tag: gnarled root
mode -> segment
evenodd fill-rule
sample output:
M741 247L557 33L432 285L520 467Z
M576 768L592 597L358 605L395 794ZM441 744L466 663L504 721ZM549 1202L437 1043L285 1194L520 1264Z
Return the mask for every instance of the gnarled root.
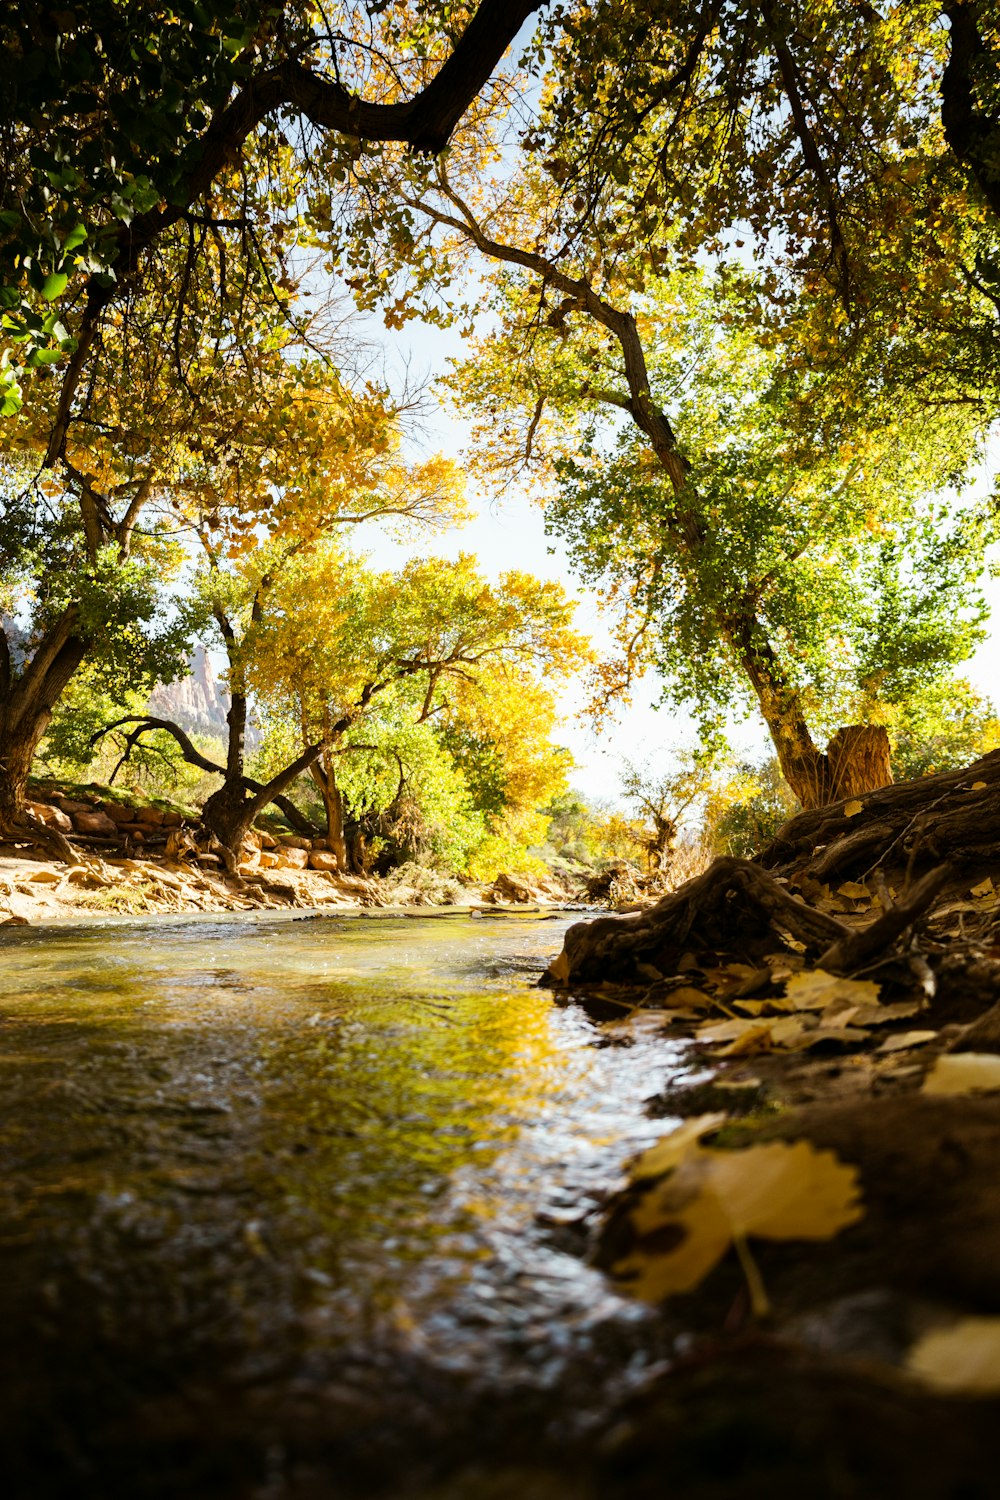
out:
M967 768L891 785L853 800L848 799L814 811L803 812L786 823L757 859L766 869L794 867L822 882L834 877L859 877L889 862L911 866L917 861L936 864L946 861L957 864L996 854L1000 844L1000 751L994 751Z
M89 863L59 829L52 827L34 816L25 809L0 823L0 836L14 842L30 844L55 861L69 865L85 864Z
M576 924L567 930L563 951L547 971L546 982L560 986L613 979L627 982L643 977L639 965L651 966L668 975L676 972L683 953L709 949L751 961L791 940L817 958L849 935L849 929L834 917L814 909L791 894L778 880L750 861L726 858L718 860L704 873L643 912Z

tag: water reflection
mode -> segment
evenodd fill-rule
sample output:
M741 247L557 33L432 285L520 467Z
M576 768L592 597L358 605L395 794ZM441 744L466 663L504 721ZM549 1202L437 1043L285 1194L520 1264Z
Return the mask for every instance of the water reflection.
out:
M571 1346L604 1320L626 1324L644 1315L620 1302L565 1243L565 1235L614 1180L618 1162L666 1128L642 1114L642 1100L662 1087L669 1064L662 1040L638 1027L628 1047L595 1047L601 1028L577 1009L556 1007L522 972L558 949L565 921L266 920L129 924L8 936L0 953L0 1309L7 1334L4 1375L29 1402L80 1406L83 1380L103 1422L110 1393L138 1383L145 1397L267 1381L330 1389L354 1358L399 1371L407 1358L481 1382L558 1380Z

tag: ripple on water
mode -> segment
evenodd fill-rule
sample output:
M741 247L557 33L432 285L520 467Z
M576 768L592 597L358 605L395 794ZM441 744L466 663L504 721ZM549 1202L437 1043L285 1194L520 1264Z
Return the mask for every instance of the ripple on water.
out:
M647 1315L617 1297L580 1255L587 1225L628 1156L666 1130L641 1107L681 1065L650 1025L612 1023L619 1046L600 1046L602 1029L573 1006L558 1006L531 978L559 944L568 919L549 922L385 919L134 923L99 929L19 930L0 952L0 1207L0 1311L15 1360L19 1339L32 1340L33 1400L93 1376L94 1349L111 1369L146 1388L297 1382L314 1391L354 1385L359 1364L380 1370L378 1390L412 1378L411 1362L489 1388L515 1381L549 1389L602 1328L627 1332Z

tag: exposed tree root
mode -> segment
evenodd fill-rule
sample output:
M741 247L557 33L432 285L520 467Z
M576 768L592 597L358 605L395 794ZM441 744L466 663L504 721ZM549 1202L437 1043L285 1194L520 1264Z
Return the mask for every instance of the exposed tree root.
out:
M900 940L933 906L954 873L971 866L995 865L1000 857L1000 750L964 770L894 785L790 820L755 862L720 858L707 871L642 912L574 925L566 934L564 950L550 968L546 980L556 986L649 980L651 968L667 976L683 971L685 956L707 951L752 964L777 951L792 949L829 972L847 974L899 953ZM810 902L831 892L825 881L848 878L867 880L873 895L877 890L882 914L860 925L845 922ZM934 979L918 953L919 983L929 993ZM901 899L890 899L885 873L892 868ZM913 953L905 961L913 971Z
M54 861L70 865L87 863L86 859L63 834L59 829L50 826L25 810L0 825L0 838L19 844L27 844L38 849Z
M849 875L858 878L890 863L901 865L952 863L961 864L996 856L1000 843L1000 751L994 751L967 768L888 786L852 801L848 799L792 818L756 860L766 868L786 870L791 865L822 881Z

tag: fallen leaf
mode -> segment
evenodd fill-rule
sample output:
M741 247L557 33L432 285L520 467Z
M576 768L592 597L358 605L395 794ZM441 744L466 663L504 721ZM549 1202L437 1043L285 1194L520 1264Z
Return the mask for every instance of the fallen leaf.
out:
M737 1019L706 1023L697 1028L697 1037L699 1041L712 1042L728 1042L739 1038L749 1031L759 1028L761 1023L755 1019Z
M683 1006L692 1007L696 1009L710 1009L713 1004L712 998L704 991L688 985L682 985L670 991L665 1000L670 1009Z
M771 1024L766 1022L756 1024L753 1028L734 1040L719 1048L718 1056L725 1058L754 1055L771 1050L773 1040Z
M853 1024L864 1027L880 1026L901 1019L906 1019L926 1009L926 1003L920 1000L894 1002L886 1005L878 1004L858 1007L852 1019Z
M865 885L859 882L851 881L846 881L837 888L837 895L848 897L854 900L871 900L871 893Z
M734 1240L755 1236L768 1239L827 1240L862 1216L856 1169L839 1161L832 1152L818 1150L805 1140L792 1143L776 1142L728 1152L693 1148L671 1177L647 1194L633 1212L632 1221L641 1242L631 1256L616 1266L616 1273L627 1281L630 1290L651 1301L694 1288L713 1269ZM681 1235L667 1250L642 1249L641 1237L673 1238Z
M987 789L987 783L983 781L977 781L971 785L971 790L978 791Z
M958 1321L950 1328L937 1330L924 1335L910 1350L905 1366L908 1372L936 1389L954 1394L987 1395L1000 1394L1000 1317L969 1317Z
M973 897L978 898L985 898L994 894L995 888L991 877L987 876L984 880L971 888L970 892Z
M911 1047L923 1045L937 1038L938 1032L929 1030L913 1030L896 1034L886 1039L876 1051L883 1053L889 1053L902 1050Z
M785 992L798 1009L825 1009L833 1000L841 1000L846 1003L869 1004L877 1002L880 994L880 986L871 981L857 981L830 974L819 969L793 975L786 983Z
M793 1050L806 1051L823 1044L836 1043L843 1045L858 1045L868 1040L868 1036L865 1031L850 1027L821 1026L804 1032L801 1037L789 1043Z
M690 1118L666 1136L644 1151L629 1165L628 1172L632 1181L640 1181L660 1176L676 1168L701 1137L720 1127L729 1118L723 1111Z
M946 1054L937 1059L933 1068L928 1074L923 1085L923 1092L935 1095L947 1095L1000 1090L1000 1054L966 1052Z
M848 818L855 817L863 811L863 803L857 800L853 800L846 803L843 810L843 817Z

